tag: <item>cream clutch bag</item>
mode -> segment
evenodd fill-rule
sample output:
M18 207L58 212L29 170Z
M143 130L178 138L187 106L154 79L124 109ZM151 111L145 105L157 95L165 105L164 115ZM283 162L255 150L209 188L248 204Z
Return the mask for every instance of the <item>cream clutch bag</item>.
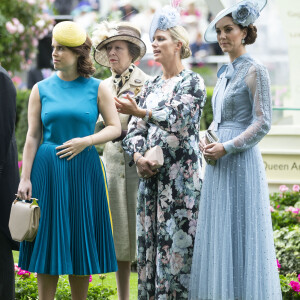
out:
M152 168L152 171L154 171L158 169L163 166L164 162L163 152L161 147L157 145L156 147L151 148L145 152L144 157L145 158L151 161L155 164ZM141 177L142 177L138 171L138 169L137 168L137 172L140 178Z
M21 242L25 240L30 242L33 241L36 236L38 230L40 214L40 208L37 203L37 199L33 199L32 203L28 203L21 200L17 198L12 204L9 222L9 228L11 235L12 239L16 241Z
M209 144L214 143L219 141L219 139L215 132L212 130L208 130L210 129L206 130L205 135L205 140L207 144ZM204 157L207 163L207 164L214 165L212 166L216 165L216 160L208 159Z

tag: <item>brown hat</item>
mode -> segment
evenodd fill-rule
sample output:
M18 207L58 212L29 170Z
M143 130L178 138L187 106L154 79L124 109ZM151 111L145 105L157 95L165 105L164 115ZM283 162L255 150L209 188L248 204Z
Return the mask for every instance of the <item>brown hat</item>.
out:
M109 61L107 55L105 46L111 42L116 41L127 41L132 43L138 46L140 50L140 55L134 60L136 61L141 59L145 55L146 51L146 47L145 43L141 39L141 34L139 29L128 22L111 23L104 21L98 25L92 35L92 41L95 48L94 54L94 58L97 63L106 67L110 67Z

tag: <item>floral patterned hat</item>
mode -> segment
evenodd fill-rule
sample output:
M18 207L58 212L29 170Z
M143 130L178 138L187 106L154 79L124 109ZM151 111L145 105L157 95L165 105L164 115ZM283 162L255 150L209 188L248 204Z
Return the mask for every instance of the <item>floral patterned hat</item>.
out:
M267 3L267 0L243 0L236 4L219 12L213 21L209 25L204 35L205 42L212 43L217 42L217 36L215 28L216 23L221 19L231 13L232 13L233 21L234 23L239 24L245 27L251 24L253 24L260 14L260 11L264 8Z

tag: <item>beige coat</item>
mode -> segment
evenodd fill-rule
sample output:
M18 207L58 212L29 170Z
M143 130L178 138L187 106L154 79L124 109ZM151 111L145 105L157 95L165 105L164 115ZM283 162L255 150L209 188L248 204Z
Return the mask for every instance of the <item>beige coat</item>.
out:
M120 141L115 143L111 142L106 143L103 154L103 159L106 170L108 185L110 205L113 224L113 232L117 261L133 261L136 256L136 207L138 184L138 177L136 171L136 166L129 167L130 157L124 152ZM104 82L109 88L113 95L122 98L129 92L131 96L136 96L141 90L144 83L149 77L136 66L128 81L127 81L118 94L113 83L112 77L108 78ZM129 115L119 114L122 130L127 130Z

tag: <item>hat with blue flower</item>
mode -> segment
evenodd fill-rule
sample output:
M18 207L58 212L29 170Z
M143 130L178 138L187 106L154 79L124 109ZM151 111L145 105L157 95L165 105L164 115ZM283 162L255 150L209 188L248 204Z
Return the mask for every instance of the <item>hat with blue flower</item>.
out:
M182 0L172 0L170 5L166 6L159 10L155 12L150 27L149 33L150 41L153 42L153 38L155 33L157 29L164 31L181 24L181 20L179 12L179 5L181 1Z
M260 13L267 3L267 0L243 0L234 5L219 12L213 21L209 25L205 32L204 36L205 42L212 43L217 42L217 37L216 30L215 26L218 21L229 14L232 14L233 22L244 27L250 26L248 25L253 24L260 15Z

